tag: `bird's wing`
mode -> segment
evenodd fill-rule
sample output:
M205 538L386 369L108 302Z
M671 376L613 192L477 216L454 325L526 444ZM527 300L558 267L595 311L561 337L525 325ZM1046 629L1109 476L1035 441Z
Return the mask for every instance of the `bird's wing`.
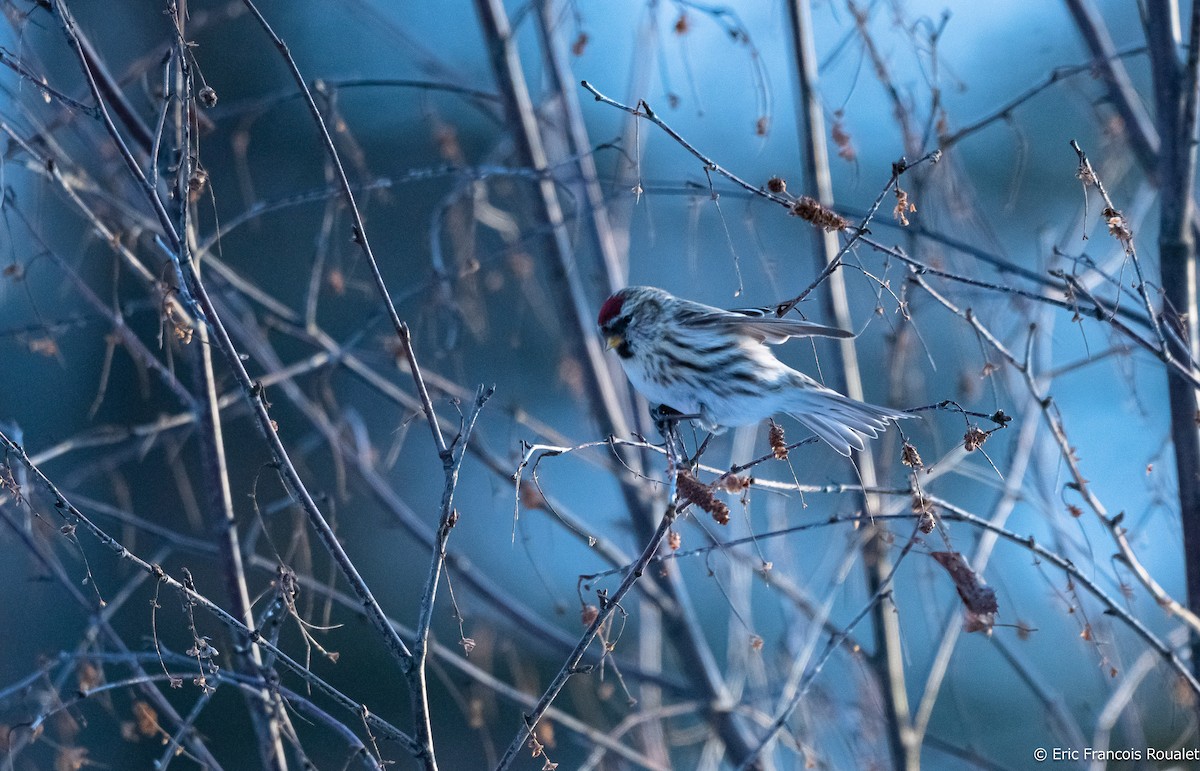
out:
M797 319L774 317L772 309L761 308L725 310L695 304L686 323L692 327L735 332L752 337L764 343L772 344L781 343L792 337L813 337L850 338L855 336L854 332Z

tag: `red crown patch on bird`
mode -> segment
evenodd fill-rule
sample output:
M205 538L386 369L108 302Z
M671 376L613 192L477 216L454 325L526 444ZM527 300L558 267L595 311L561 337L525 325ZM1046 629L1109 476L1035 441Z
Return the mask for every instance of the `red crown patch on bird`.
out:
M623 292L619 292L610 296L603 304L600 310L598 318L598 326L603 327L613 320L616 316L620 314L625 298Z

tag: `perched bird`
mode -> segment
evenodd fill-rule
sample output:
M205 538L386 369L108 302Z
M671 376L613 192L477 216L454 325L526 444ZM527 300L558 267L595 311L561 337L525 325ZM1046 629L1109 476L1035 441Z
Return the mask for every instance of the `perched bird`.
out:
M782 412L793 416L841 455L850 456L851 449L864 450L864 438L876 438L892 420L911 416L900 411L856 401L822 385L810 377L781 363L768 347L793 337L818 336L841 338L854 337L852 332L795 319L779 318L764 309L724 310L673 296L655 287L631 286L612 295L601 306L597 324L610 349L615 350L632 385L653 404L659 403L699 420L701 427L711 431L755 423Z

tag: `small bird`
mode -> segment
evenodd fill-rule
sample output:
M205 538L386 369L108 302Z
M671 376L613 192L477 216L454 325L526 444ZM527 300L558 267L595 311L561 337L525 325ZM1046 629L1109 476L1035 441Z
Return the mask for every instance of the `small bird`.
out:
M771 309L725 310L676 297L656 287L632 286L615 293L602 304L597 324L610 349L615 350L630 382L653 404L660 403L697 420L704 429L718 433L726 428L751 424L783 412L793 416L844 457L853 449L864 450L864 438L876 438L889 422L910 416L902 412L853 400L778 361L768 345L782 343L791 337L818 336L838 338L854 337L852 332L799 320L775 317Z

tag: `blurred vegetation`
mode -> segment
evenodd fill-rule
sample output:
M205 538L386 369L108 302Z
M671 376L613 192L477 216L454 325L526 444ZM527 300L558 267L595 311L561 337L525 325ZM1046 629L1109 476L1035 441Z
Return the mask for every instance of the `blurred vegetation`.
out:
M979 4L885 1L711 5L693 2L371 3L5 0L0 79L4 240L0 241L0 750L6 767L441 768L1025 768L1036 747L1139 749L1088 768L1158 767L1146 749L1194 749L1200 511L1189 496L1196 382L1194 254L1195 10L1158 3ZM782 417L787 458L762 425L711 438L685 422L667 443L593 328L601 301L625 284L648 284L718 306L773 306L804 295L793 313L860 333L849 347L796 341L775 350L791 364L844 391L919 414L848 462ZM692 472L732 512L728 526L712 522L697 491L678 499L667 446L695 456ZM528 741L525 722L591 624L596 639ZM844 217L841 231L813 226L812 211Z

